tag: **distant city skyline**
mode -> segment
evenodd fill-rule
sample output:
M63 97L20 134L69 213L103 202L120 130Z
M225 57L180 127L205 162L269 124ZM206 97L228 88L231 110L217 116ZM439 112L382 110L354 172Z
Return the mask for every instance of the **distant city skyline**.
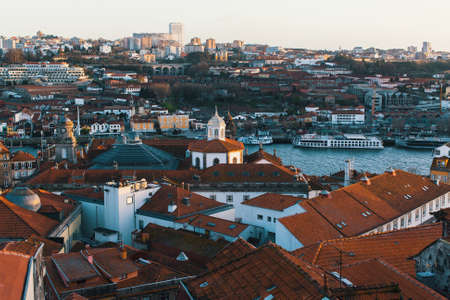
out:
M39 29L46 33L69 37L118 39L127 36L131 36L133 32L169 32L169 23L176 22L183 23L185 44L194 36L200 37L203 43L207 38L214 38L218 42L231 42L235 40L242 40L246 43L255 43L297 48L320 49L351 49L357 46L386 49L393 48L406 48L412 45L420 49L423 41L430 41L435 51L450 51L450 20L447 15L450 10L450 0L431 0L426 3L416 0L407 1L403 0L394 1L380 0L373 4L362 4L361 1L347 0L345 5L337 1L307 2L282 0L275 3L267 1L230 1L225 5L199 0L194 2L190 1L151 2L135 0L125 2L116 0L79 1L71 0L59 1L57 7L52 0L35 1L31 2L20 0L13 2L7 2L2 5L3 16L0 20L1 36L19 36L34 35ZM21 18L18 22L16 13L8 13L20 11Z

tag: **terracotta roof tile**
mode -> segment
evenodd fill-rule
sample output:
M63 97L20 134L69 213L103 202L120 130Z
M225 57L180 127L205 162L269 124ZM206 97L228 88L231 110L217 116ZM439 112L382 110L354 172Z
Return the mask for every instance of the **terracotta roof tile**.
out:
M450 186L443 184L437 185L427 178L419 175L409 173L399 170L395 170L395 175L388 173L381 174L370 178L370 184L359 182L331 192L327 195L323 195L303 201L300 205L306 209L305 213L278 219L302 244L307 245L332 238L338 238L337 234L347 237L363 234L391 221L450 191ZM310 226L319 222L323 226Z
M375 258L381 258L407 274L415 277L415 261L408 259L415 255L428 245L441 237L443 228L442 223L433 223L435 224L426 225L400 230L378 234L332 240L322 242L318 247L313 259L312 263L320 266L328 270L336 270L341 250L343 252L342 259L343 264L349 264L364 260ZM301 255L302 249L293 252L294 255Z
M417 280L382 259L370 259L368 260L361 261L348 265L342 266L342 276L351 281L354 286L383 285L394 283L398 284L402 299L448 299L421 283Z
M9 153L9 149L1 142L0 143L0 153Z
M227 263L232 260L236 259L256 250L257 248L243 239L239 238L234 242L227 245L210 260L207 265L208 269L214 269L219 267Z
M195 193L192 193L182 188L174 186L164 185L151 197L151 200L144 204L138 211L146 213L144 212L156 213L164 215L170 215L177 218L181 218L191 214L200 213L206 210L226 206L225 204L205 197ZM174 212L168 212L168 205L172 202L177 206ZM185 203L184 198L189 198L189 203Z
M184 224L188 224L194 227L203 229L233 237L238 237L244 230L248 228L249 225L230 221L223 219L201 214L193 216L184 218L176 221L178 223Z
M41 203L41 209L37 212L41 213L50 212L63 212L63 217L69 216L72 211L76 208L77 203L73 200L63 196L54 194L50 192L40 189L34 189L33 191L40 197Z
M298 203L304 199L292 196L270 193L265 193L265 194L242 202L242 204L274 210L281 211Z
M11 159L11 161L15 162L30 161L35 161L36 159L33 155L27 152L21 151L17 151L13 156Z
M15 251L5 251L5 248L0 251L0 294L3 299L22 299L23 291L27 277L29 260L31 256L18 253L13 252ZM17 243L22 243L20 242L14 242Z
M321 287L321 283L317 282L309 273L304 270L306 263L304 264L298 259L292 256L282 249L275 245L269 244L207 272L187 283L188 288L194 297L200 299L255 299L258 297L264 298L271 295L276 299L322 299Z
M309 205L305 202L300 205L307 211L304 213L298 214L278 219L278 221L287 229L305 246L306 246L330 239L340 238L344 235L336 227L331 224Z
M282 165L282 159L274 155L267 153L261 149L251 154L246 157L246 162L249 163L254 163L264 159L271 163L279 165Z
M295 176L295 172L283 166L268 164L220 164L195 173L199 175L199 182L211 183L220 182L220 183L235 182L245 183L246 182L284 182L282 183L301 181L302 179Z
M190 151L206 153L224 153L232 151L243 151L245 147L242 143L231 139L226 139L222 141L217 139L208 141L209 140L199 140L191 143L188 148Z
M19 238L28 237L34 234L41 236L47 236L58 224L58 222L40 214L20 207L9 201L0 195L0 237L5 238Z

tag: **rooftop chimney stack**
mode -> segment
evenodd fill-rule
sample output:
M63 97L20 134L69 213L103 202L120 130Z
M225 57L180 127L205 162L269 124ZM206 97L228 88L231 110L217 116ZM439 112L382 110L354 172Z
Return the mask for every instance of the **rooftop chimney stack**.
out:
M370 179L368 178L366 174L361 178L361 181L367 185L370 185L371 183Z
M120 250L120 257L122 260L126 260L127 258L127 251L125 247L122 247Z
M350 180L352 175L352 161L350 159L346 159L348 160L345 160L344 179L344 186L348 186L350 184Z
M391 167L389 167L387 171L387 173L391 174L392 176L396 176L396 172L395 169L394 169Z

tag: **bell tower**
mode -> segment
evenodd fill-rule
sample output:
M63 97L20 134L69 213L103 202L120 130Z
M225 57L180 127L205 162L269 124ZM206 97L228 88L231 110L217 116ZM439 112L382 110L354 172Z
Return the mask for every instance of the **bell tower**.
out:
M220 140L224 141L225 139L225 134L226 124L224 120L218 115L217 106L216 106L214 115L209 121L207 125L207 129L208 141L215 140Z

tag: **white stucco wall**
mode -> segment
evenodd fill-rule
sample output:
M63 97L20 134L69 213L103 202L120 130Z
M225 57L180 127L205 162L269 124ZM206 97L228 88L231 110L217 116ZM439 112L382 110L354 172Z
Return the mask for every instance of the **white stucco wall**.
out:
M135 213L147 200L152 195L159 189L159 187L142 189L138 189L134 188L133 184L128 184L130 185L120 187L108 186L109 185L104 186L104 191L105 207L104 211L105 215L105 228L112 230L115 230L121 233L123 242L128 245L132 245L132 238L131 233L138 227L138 223L135 223ZM131 197L130 201L127 199Z
M305 211L300 205L296 204L282 211L274 210L242 204L236 210L236 217L241 219L243 223L261 227L268 232L276 233L276 224L278 219L289 216L295 214L304 213ZM262 216L262 219L258 219L258 215Z
M104 227L104 205L88 202L80 201L82 208L82 225L81 230L84 235L89 238L93 235L94 231L93 230L98 227Z
M303 247L303 246L290 232L282 223L278 222L276 224L276 244L288 251L293 251L299 248Z
M249 198L247 199L250 199L261 195L265 193L263 192L250 192L230 191L195 191L195 193L199 194L205 197L210 198L214 195L216 200L217 201L222 203L231 204L236 208L239 207L244 200L244 196L248 196ZM227 196L232 196L233 201L231 202L227 202Z

